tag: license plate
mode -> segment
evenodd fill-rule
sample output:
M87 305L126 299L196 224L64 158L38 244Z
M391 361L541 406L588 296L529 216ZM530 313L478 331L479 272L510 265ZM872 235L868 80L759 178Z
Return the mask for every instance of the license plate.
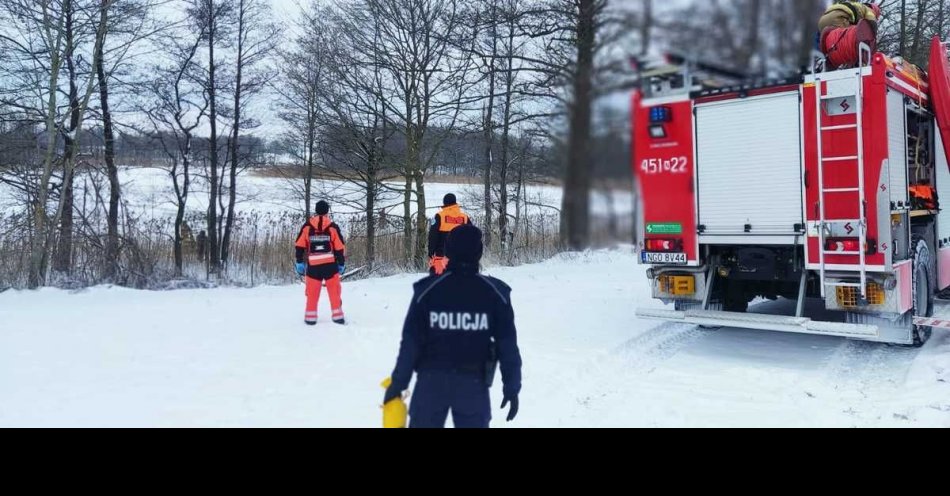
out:
M641 254L642 262L646 264L668 264L683 265L687 264L687 258L685 253L662 253L642 252Z

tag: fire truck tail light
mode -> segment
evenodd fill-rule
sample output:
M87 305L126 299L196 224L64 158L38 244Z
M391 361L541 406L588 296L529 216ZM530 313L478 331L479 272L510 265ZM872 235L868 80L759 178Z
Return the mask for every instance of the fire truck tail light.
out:
M682 239L676 238L655 238L653 239L647 239L645 242L646 251L651 252L675 252L682 251L683 247L683 243Z

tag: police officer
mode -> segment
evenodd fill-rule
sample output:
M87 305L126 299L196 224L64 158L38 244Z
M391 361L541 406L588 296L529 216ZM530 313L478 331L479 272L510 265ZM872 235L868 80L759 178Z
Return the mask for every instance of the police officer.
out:
M443 208L433 219L428 238L428 252L430 259L430 274L440 275L445 271L449 260L445 252L445 245L448 235L459 226L472 224L469 216L463 212L457 202L456 195L449 193L443 198Z
M456 428L487 428L491 419L489 390L496 363L500 362L504 396L501 409L511 406L506 419L511 422L518 413L522 361L518 347L513 311L510 298L511 288L499 280L479 274L479 264L483 250L481 231L472 225L464 225L453 230L446 240L446 252L450 260L446 272L440 276L431 276L417 283L404 328L397 364L392 375L392 385L385 391L384 404L400 396L408 387L414 371L418 375L410 406L410 428L443 428L450 410Z

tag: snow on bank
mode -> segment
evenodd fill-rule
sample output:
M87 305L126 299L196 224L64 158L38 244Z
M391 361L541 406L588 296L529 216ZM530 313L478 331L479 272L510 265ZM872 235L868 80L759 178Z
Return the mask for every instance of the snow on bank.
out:
M347 283L344 298L350 324L345 329L325 322L313 329L302 325L303 286L151 292L98 288L76 293L53 290L0 293L0 426L379 426L381 390L378 383L392 368L414 275ZM701 426L950 426L950 334L940 330L922 351L822 337L729 329L709 332L689 326L639 321L632 316L636 305L653 305L642 269L627 250L562 256L541 264L490 271L512 285L525 367L521 414L512 427ZM496 410L494 426L504 426L501 412ZM497 389L492 397L497 408L501 398Z

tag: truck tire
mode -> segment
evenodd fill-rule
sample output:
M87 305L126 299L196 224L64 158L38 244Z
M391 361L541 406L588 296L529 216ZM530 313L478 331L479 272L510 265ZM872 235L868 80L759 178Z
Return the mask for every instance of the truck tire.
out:
M931 280L933 261L927 242L921 237L913 236L911 245L913 253L912 299L913 303L912 316L917 317L933 317L935 295L934 286ZM930 338L933 330L929 327L912 325L913 347L918 348L923 346Z

